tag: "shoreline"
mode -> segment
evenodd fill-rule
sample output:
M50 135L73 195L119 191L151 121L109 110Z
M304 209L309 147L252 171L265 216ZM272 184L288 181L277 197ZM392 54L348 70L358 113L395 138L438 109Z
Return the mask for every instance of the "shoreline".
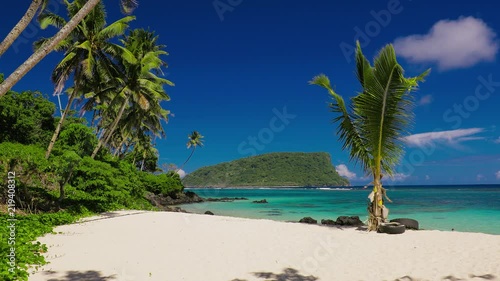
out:
M238 187L185 187L185 189L192 191L203 189L217 190L224 189L228 190L232 189L237 190L243 190L247 189L249 190L260 189L264 190L268 189L270 190L275 189L280 190L280 189L284 190L289 189L301 190L314 189L351 189L360 188L363 186L321 186L315 187L293 186L240 186Z
M361 188L365 185L349 185L345 186L312 186L308 187L304 186L229 186L231 187L225 186L218 187L216 186L207 187L191 186L186 186L185 189L190 189L194 190L199 189L280 189L284 188L303 189L308 189L331 188L351 188L355 189L357 188ZM454 188L487 188L494 187L492 188L500 187L500 184L452 184L442 185L438 184L426 185L416 185L418 184L410 185L398 185L384 184L383 187L400 188L441 188L445 189Z
M55 280L67 280L81 276L93 277L97 280L114 279L123 281L136 280L167 281L173 280L198 281L227 281L244 280L248 281L279 280L395 280L409 276L415 280L440 280L447 276L469 280L480 280L469 276L493 276L491 280L499 280L500 270L497 265L500 258L500 235L428 230L406 232L400 235L392 235L361 231L351 228L324 227L299 223L279 222L266 219L251 219L193 214L143 211L120 211L109 213L105 216L91 217L75 224L60 226L53 230L58 234L49 234L37 240L48 245L48 251L45 255L50 263L29 278L30 281ZM374 253L382 264L373 262Z

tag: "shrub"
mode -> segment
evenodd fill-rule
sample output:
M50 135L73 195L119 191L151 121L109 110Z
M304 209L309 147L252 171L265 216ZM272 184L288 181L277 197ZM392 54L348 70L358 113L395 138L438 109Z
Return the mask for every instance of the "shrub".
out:
M182 191L184 187L181 182L179 177L176 173L175 175L163 174L156 175L147 173L141 173L142 176L141 179L145 189L155 194L161 194L167 196L171 196Z
M73 123L64 127L57 140L54 153L58 154L57 150L67 151L70 150L75 151L81 157L86 156L90 156L93 150L97 144L97 138L93 132L92 129L83 124L79 123Z
M48 145L52 134L55 128L53 115L55 110L55 105L46 98L39 92L26 91L21 93L10 91L0 99L0 142L13 142L25 144L38 144L44 146Z

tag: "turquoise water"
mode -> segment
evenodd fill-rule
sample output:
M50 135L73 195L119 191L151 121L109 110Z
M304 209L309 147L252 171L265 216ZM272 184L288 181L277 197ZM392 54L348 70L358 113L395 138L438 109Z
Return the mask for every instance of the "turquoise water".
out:
M211 202L181 205L182 208L195 213L203 213L208 210L218 215L285 221L297 221L306 216L310 216L319 221L323 219L335 219L339 216L346 215L357 215L363 220L367 220L367 197L371 189L351 188L337 188L319 189L307 188L293 189L289 188L231 189L190 189L199 195L205 197L219 198L224 197L245 197L250 200L229 202ZM453 229L466 232L480 232L494 234L500 234L500 185L482 185L474 186L385 186L393 203L385 203L390 211L389 218L407 217L418 220L422 229L449 230ZM265 199L269 204L256 204L251 201Z

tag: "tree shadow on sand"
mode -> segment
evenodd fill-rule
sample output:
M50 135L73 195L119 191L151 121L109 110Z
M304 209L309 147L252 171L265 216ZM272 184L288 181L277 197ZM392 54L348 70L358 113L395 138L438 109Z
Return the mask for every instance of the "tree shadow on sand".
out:
M259 278L266 279L266 281L314 281L318 280L318 278L313 276L306 276L299 274L299 273L296 269L290 268L285 268L282 273L262 272L253 272L252 274ZM248 280L240 279L234 279L230 281L246 281Z
M105 281L116 280L116 279L115 275L107 276L103 276L100 272L90 270L92 271L67 271L65 276L64 277L56 278L52 278L46 280L48 281ZM52 275L56 273L52 271L48 271L50 272L45 272L44 274L48 275Z

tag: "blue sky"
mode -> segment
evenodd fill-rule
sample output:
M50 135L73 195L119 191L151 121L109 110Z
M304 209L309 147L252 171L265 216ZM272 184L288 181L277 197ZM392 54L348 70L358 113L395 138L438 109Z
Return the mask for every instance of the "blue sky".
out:
M363 172L348 159L348 153L342 150L335 134L336 125L331 123L332 115L327 106L329 98L325 91L307 83L315 74L324 73L329 76L338 93L346 97L354 96L359 87L354 74L352 47L358 38L367 57L372 58L385 44L394 43L401 63L409 75L415 75L430 67L433 71L415 94L417 102L415 123L408 138L405 156L391 184L467 184L500 182L500 123L498 108L500 101L500 75L498 60L500 22L497 3L490 1L455 2L445 8L436 7L435 2L403 0L377 1L291 1L231 0L163 1L157 2L141 0L132 27L149 28L156 31L170 55L164 59L170 64L165 75L177 85L167 90L172 100L164 105L174 114L165 128L168 137L157 142L162 163L182 164L189 154L185 146L189 132L198 129L205 137L205 146L198 150L184 169L189 173L200 167L261 153L285 151L330 152L333 163L341 174L350 178L353 184L366 184ZM8 75L30 55L33 39L54 34L55 30L42 31L33 23L23 35L0 60L0 71ZM61 55L52 53L15 86L13 90L38 89L50 96L53 91L49 74ZM24 0L3 9L0 36L4 36L23 14L30 1ZM106 0L109 23L121 17L117 0ZM54 0L49 7L63 14L64 7Z

